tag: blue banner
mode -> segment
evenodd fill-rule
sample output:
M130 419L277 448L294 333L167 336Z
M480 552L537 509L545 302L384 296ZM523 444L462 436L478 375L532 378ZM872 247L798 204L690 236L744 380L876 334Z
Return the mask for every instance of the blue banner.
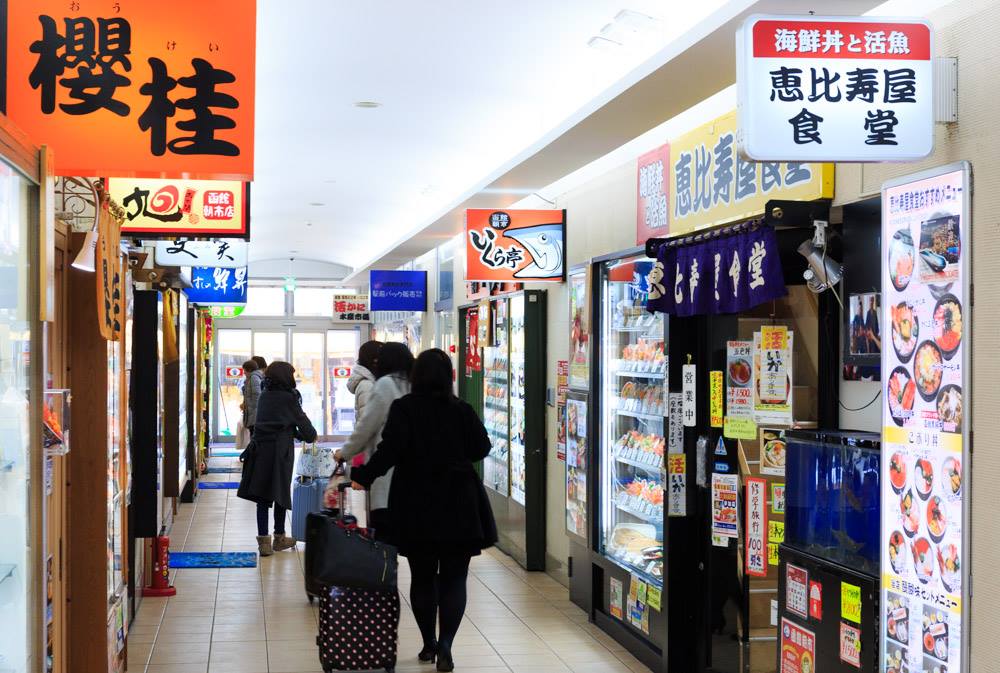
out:
M184 290L190 302L202 305L246 304L247 298L247 266L236 268L224 268L192 267L191 274L192 287Z
M655 265L650 273L647 310L681 316L733 313L740 312L787 294L774 231L770 226L758 226L747 230L715 237L707 233L704 240L686 245L661 245Z
M393 271L371 270L370 275L371 297L371 311L427 311L427 271Z

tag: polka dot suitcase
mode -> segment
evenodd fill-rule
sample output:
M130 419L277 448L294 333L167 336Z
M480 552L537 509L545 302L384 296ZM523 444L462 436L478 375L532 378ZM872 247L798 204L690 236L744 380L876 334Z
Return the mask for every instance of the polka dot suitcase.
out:
M332 587L323 591L320 599L319 632L317 639L320 661L325 672L340 671L366 671L384 669L389 673L393 673L396 664L400 610L400 599L397 591L382 592L360 589Z

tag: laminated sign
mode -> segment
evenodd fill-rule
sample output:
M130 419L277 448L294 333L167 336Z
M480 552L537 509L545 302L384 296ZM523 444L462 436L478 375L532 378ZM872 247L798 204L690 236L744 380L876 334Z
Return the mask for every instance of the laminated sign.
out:
M108 193L114 201L123 207L126 216L121 233L136 237L157 238L220 236L249 239L249 183L229 181L181 180L167 180L132 178L108 178L107 183Z
M792 16L754 16L747 19L737 37L737 73L740 147L749 158L760 161L895 161L920 159L932 152L934 127L933 36L929 22L903 19L875 20L865 17L819 17L800 15Z
M96 2L61 0L32 0L6 3L6 115L36 143L45 143L54 149L56 174L66 176L125 176L215 179L248 181L253 179L256 3L251 0L173 0L166 2L127 0Z

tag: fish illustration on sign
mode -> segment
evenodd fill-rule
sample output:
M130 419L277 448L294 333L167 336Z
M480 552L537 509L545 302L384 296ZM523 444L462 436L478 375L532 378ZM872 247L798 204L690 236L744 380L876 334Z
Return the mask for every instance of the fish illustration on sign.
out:
M506 231L503 236L516 240L524 246L531 256L532 262L512 275L516 278L537 279L558 278L563 276L563 260L564 256L563 227L562 223L543 224Z

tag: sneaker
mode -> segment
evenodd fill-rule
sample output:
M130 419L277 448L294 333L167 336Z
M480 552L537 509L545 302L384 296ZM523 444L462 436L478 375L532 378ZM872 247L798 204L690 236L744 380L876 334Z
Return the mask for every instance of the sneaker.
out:
M274 537L273 550L276 552L285 550L295 548L297 541L294 537L287 536L282 534L275 534Z

